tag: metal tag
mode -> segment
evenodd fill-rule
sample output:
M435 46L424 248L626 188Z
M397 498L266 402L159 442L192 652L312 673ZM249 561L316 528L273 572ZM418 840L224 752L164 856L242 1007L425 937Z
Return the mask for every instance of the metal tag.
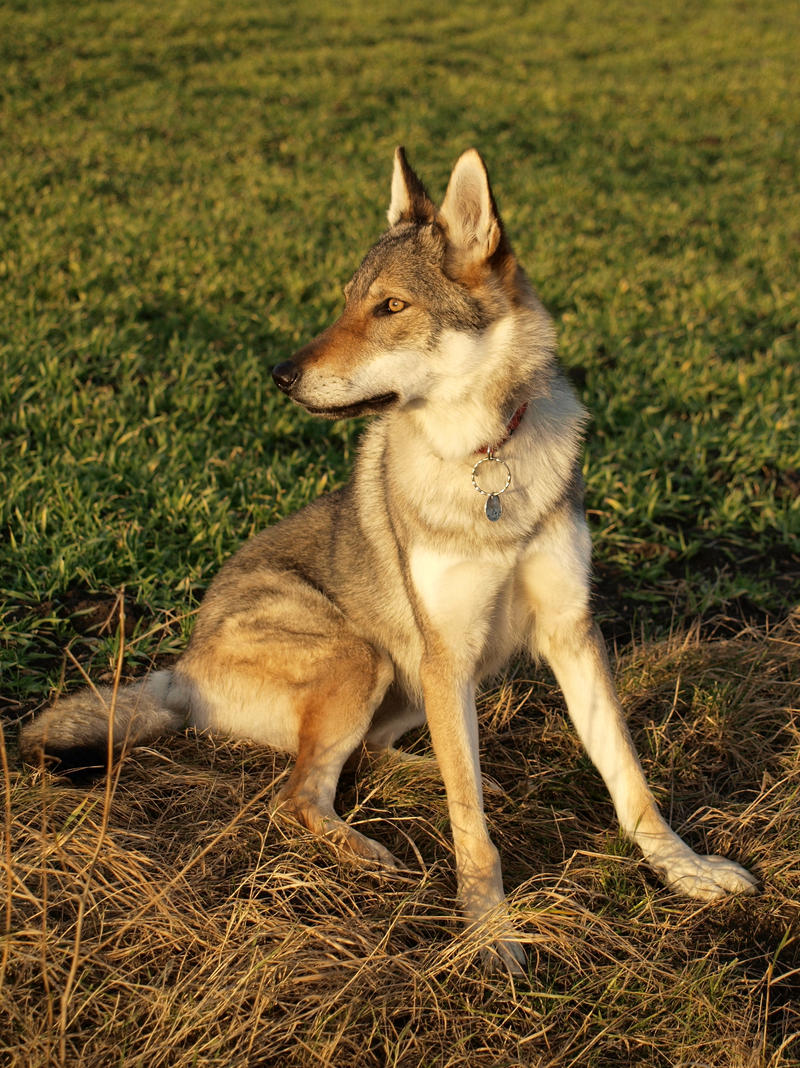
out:
M502 507L498 494L491 493L487 498L485 505L485 513L488 519L493 522L499 520L502 514Z

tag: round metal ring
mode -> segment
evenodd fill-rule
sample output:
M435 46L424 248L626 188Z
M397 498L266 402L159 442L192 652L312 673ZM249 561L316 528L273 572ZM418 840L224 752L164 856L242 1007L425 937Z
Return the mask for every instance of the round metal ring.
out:
M475 489L484 496L498 496L507 490L511 482L511 473L509 468L505 461L492 455L488 455L477 462L472 469L472 483ZM486 491L479 486L477 480L477 472L479 467L483 464L491 462L500 464L506 469L506 483L502 489L495 491Z

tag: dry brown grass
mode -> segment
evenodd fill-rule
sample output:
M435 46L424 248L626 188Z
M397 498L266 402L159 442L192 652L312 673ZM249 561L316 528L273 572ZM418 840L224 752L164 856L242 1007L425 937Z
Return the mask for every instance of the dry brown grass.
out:
M405 859L417 872L394 879L345 865L298 828L272 819L266 806L286 760L268 751L188 736L130 755L112 779L84 789L16 766L14 751L4 754L2 884L6 890L0 983L0 1064L17 1066L362 1065L512 1066L693 1065L776 1068L800 1063L800 963L798 902L800 898L800 623L797 618L770 632L747 631L724 641L703 641L693 634L627 653L617 665L619 682L651 782L677 828L702 851L732 853L764 882L759 897L710 906L684 901L661 887L616 834L605 789L579 749L554 688L518 672L482 702L483 735L489 821L501 852L514 915L529 944L530 982L516 984L483 975L456 918L446 808L438 777L428 762L384 761L343 780L340 808Z

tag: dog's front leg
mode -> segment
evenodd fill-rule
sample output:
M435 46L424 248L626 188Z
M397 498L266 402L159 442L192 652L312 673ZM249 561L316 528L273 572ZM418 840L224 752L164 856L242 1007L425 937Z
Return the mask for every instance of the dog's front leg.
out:
M663 818L648 787L617 696L602 637L587 612L588 592L577 587L574 574L560 569L558 557L548 555L530 560L526 577L535 620L534 650L547 658L565 697L570 717L590 757L608 787L623 831L636 841L649 863L660 873L666 883L689 896L710 900L734 892L752 892L757 882L741 865L722 857L698 855L672 831Z
M427 718L433 745L445 786L455 850L460 900L468 925L476 927L485 922L492 925L491 945L483 954L489 965L500 963L515 974L524 974L525 956L505 910L500 857L489 836L484 813L478 742L478 728L473 679L464 677L446 654L426 656L423 661L421 675Z

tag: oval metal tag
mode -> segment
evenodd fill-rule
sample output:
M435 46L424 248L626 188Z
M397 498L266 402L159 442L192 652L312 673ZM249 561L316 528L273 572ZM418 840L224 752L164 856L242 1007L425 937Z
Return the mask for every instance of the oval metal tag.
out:
M485 513L488 519L494 522L500 519L502 512L502 506L498 495L493 493L488 496L485 505Z

